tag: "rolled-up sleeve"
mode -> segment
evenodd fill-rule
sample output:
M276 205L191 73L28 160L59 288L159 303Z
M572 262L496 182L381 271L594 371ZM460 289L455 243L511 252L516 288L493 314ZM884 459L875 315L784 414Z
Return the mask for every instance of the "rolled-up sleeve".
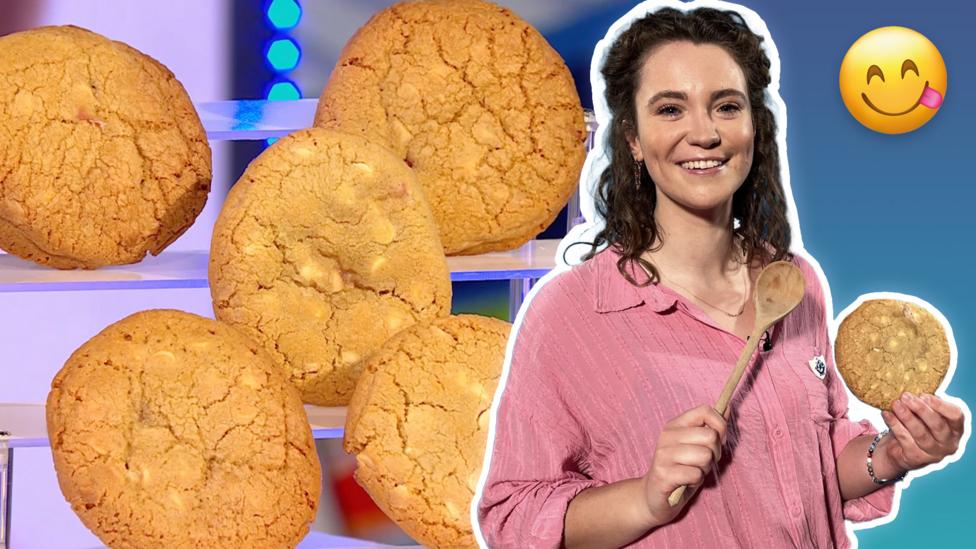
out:
M546 316L530 309L516 337L508 378L501 390L493 439L489 446L488 474L477 508L478 525L487 544L493 548L559 548L562 542L565 517L570 501L583 490L608 483L590 478L580 470L588 448L586 436L572 413L571 395L557 385L558 380L546 374L558 371L555 349L559 343L547 335L556 326L548 326Z
M863 435L876 435L878 431L869 420L851 421L848 416L849 400L847 390L836 368L833 353L833 345L829 339L824 296L818 283L815 290L819 293L815 297L819 302L821 313L820 317L819 336L825 349L825 361L827 365L826 383L828 388L829 412L833 419L830 428L830 434L835 462L851 440ZM890 484L862 497L844 501L843 506L844 519L854 522L864 522L888 515L892 510L896 486Z
M826 360L828 367L828 392L830 404L830 413L834 417L830 431L835 461L851 440L863 435L876 435L878 431L869 420L852 421L848 417L848 398L847 391L840 379L835 367L831 345L828 342ZM854 522L868 521L888 515L892 510L896 486L890 483L862 497L844 501L843 506L844 518Z

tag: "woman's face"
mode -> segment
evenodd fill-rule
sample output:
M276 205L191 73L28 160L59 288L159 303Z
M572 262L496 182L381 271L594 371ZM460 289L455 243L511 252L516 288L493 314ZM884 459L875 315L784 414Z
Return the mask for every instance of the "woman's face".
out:
M643 160L656 186L658 208L673 205L710 217L730 209L733 194L742 184L751 169L754 145L754 130L745 77L740 67L726 50L716 45L682 42L663 43L648 56L641 71L635 102L637 117L637 133L629 141L634 159Z

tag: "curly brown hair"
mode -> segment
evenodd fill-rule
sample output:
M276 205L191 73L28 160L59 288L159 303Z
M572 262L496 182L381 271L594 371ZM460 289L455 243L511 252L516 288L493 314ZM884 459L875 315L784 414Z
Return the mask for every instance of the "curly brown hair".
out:
M655 48L669 42L686 41L718 45L728 51L745 75L755 131L753 161L749 174L732 198L732 217L740 222L733 230L733 244L737 241L749 265L757 256L763 264L789 256L791 230L786 218L786 200L781 180L774 115L764 102L764 90L771 83L769 59L761 48L762 38L753 33L736 12L704 8L683 12L671 8L664 8L635 21L611 46L601 71L606 84L605 95L612 117L609 129L610 164L600 176L595 198L596 209L606 221L606 226L595 237L583 259L591 259L604 242L620 249L621 256L617 263L618 270L633 285L645 286L659 280L658 269L640 255L656 244L659 248L661 235L654 216L656 201L655 184L646 170L640 170L640 186L635 185L634 162L627 139L636 132L636 113L635 96L640 80L640 73L646 59ZM638 284L624 268L630 261L639 261L651 275L644 284Z

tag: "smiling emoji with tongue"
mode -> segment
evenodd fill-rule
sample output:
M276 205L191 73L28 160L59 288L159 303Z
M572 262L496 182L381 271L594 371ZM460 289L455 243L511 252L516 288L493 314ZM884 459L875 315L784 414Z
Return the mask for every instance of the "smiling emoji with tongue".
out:
M947 74L943 58L934 44L923 35L911 29L897 26L874 29L860 37L848 50L841 64L839 82L841 96L849 112L863 125L878 132L895 134L913 131L928 122L936 113L942 104L946 92Z

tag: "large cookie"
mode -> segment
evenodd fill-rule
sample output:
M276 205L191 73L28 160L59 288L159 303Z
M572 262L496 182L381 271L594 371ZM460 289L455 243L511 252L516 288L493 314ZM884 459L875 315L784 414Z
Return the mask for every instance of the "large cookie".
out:
M890 410L891 403L906 391L914 394L933 393L947 374L950 362L950 350L945 332L940 322L924 308L909 302L887 299L867 300L844 319L838 330L835 353L838 370L851 390L860 400L879 409Z
M426 546L445 548L477 547L468 513L478 479L487 441L489 409L502 369L510 325L497 319L470 315L460 315L437 320L432 325L418 325L392 339L382 352L369 361L348 409L344 442L345 451L358 454L355 477L382 510L416 540Z
M85 525L112 548L293 547L306 535L315 516L321 485L321 473L314 442L301 399L264 350L227 325L181 311L156 310L137 313L107 327L75 351L54 379L47 401L47 424L59 483L64 496Z
M360 137L314 127L283 138L255 159L232 189L216 222L211 248L210 281L215 313L219 319L234 325L265 346L300 391L305 402L328 406L347 405L364 360L390 337L413 324L449 314L451 305L450 275L430 210L411 170L387 150Z
M211 155L205 132L184 88L163 65L132 48L77 27L47 27L0 37L0 248L18 256L58 268L88 268L141 261L147 252L157 255L187 229L204 207L211 181Z
M375 15L346 45L321 97L314 123L357 133L387 145L414 167L430 201L447 255L465 255L516 248L547 228L575 190L584 157L585 127L583 113L574 82L562 59L536 30L507 9L479 0L429 0L397 4Z

